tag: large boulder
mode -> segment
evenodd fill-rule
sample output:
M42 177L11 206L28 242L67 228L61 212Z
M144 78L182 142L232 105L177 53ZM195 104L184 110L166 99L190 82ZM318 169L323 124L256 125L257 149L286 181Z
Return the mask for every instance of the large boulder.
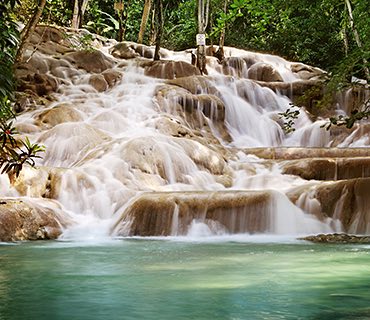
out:
M103 92L107 90L108 88L108 84L105 78L102 74L92 74L89 79L89 83L93 88L99 92Z
M141 137L130 140L122 146L121 157L129 164L131 168L137 169L145 173L159 176L170 183L179 182L187 182L190 173L198 169L206 171L212 175L225 175L229 174L229 170L227 164L221 155L199 142L183 138L170 138L156 139L153 137Z
M142 54L138 53L136 49L136 44L131 42L123 42L116 44L110 51L111 55L117 58L126 59L131 59L136 58L142 56L148 58L153 58L153 50L148 49L144 50L145 46L143 46L139 47L143 50L140 50Z
M66 32L59 28L53 26L39 25L35 28L35 33L32 35L36 36L35 38L31 38L31 42L35 44L37 44L40 42L47 42L49 41L55 43L65 45L70 47L71 43L67 36ZM38 36L39 38L36 37Z
M120 72L116 70L112 69L108 69L108 70L103 71L101 75L102 75L110 88L117 84L122 78L123 74Z
M162 60L158 61L150 61L141 63L141 65L145 70L145 74L152 77L164 79L174 79L192 76L200 75L200 71L194 66L186 62L182 61L167 61Z
M63 213L56 203L44 200L38 200L37 204L29 200L20 198L16 199L11 199L3 198L0 202L0 241L14 241L35 240L56 239L62 232L63 228L73 223L65 213Z
M194 94L180 87L169 85L165 85L158 87L156 92L157 100L161 103L164 110L170 113L179 112L181 113L186 112L192 114L199 112L211 120L216 122L218 121L223 122L225 118L225 106L222 100L215 95L209 94ZM167 101L162 102L162 98Z
M168 80L166 84L174 85L182 88L192 93L193 94L216 94L218 91L214 85L212 83L209 78L208 78L204 76L195 75L193 76L177 78L172 80Z
M191 92L180 86L174 85L161 85L163 86L158 86L155 94L157 103L161 110L183 120L189 128L193 130L194 135L200 135L204 137L214 144L220 144L216 137L220 137L225 141L232 141L225 124L225 107L224 103L217 95L211 94L194 94ZM196 77L187 77L188 80L195 79L199 79Z
M44 163L48 164L50 160L55 165L64 166L68 164L69 165L84 158L88 152L111 139L104 132L87 124L79 122L66 122L57 125L43 133L39 138L38 142L43 143L47 145L46 153L44 157ZM58 136L59 140L54 139ZM57 164L53 162L57 160Z
M27 76L23 77L18 80L17 89L19 91L31 91L35 93L39 96L44 96L48 95L57 91L59 85L59 81L51 75L47 74L33 73L35 74L28 74Z
M67 169L60 168L44 167L40 167L36 168L27 166L24 166L18 177L14 178L12 183L14 187L21 196L27 196L35 198L41 198L58 199L60 194L61 184L61 180Z
M63 57L72 64L76 68L80 68L90 73L100 73L104 71L113 67L114 63L112 59L106 56L100 51L77 51L79 52L68 53Z
M256 81L259 85L265 87L269 88L275 92L280 93L287 96L292 99L295 100L303 95L307 92L319 91L321 97L323 92L324 85L322 81L312 80L303 80L301 81L296 81L291 83L287 82L274 82Z
M36 116L36 123L50 128L62 123L69 122L78 122L83 120L81 113L74 108L69 104L61 104L49 109L45 110L40 113Z
M236 76L241 77L247 77L248 71L247 71L251 66L257 62L255 58L247 56L243 56L239 57L228 57L222 60L222 73L226 75Z
M63 29L54 26L38 25L35 29L34 33L31 35L29 43L27 46L29 50L26 54L28 59L28 54L34 54L34 48L36 47L38 52L43 53L47 55L55 55L64 54L69 52L76 51L71 42L69 35Z
M184 137L189 138L194 137L194 134L192 130L187 126L186 125L184 120L180 117L162 115L160 118L156 119L155 124L155 128L161 133L168 136L179 137Z
M250 79L262 81L267 82L283 82L283 79L279 72L271 65L266 63L259 62L254 64L248 69L248 78Z
M153 59L154 55L155 47L153 46L148 46L132 42L122 42L113 46L110 52L114 57L122 59L145 58L149 59ZM160 48L159 54L162 59L167 57L166 51Z
M326 72L321 69L314 67L301 63L291 63L290 67L292 72L296 74L301 80L324 80L326 76Z

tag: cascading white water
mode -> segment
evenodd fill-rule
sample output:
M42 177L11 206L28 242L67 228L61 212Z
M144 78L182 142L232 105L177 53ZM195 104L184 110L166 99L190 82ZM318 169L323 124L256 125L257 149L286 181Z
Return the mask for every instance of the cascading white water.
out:
M277 112L282 112L288 108L290 101L286 98L274 94L272 90L254 85L244 80L245 81L233 81L226 84L217 84L216 86L226 107L226 117L225 121L228 129L233 139L232 145L242 148L265 146L276 146L280 144L283 139L283 132L280 126L271 118L274 113L277 117ZM248 102L239 95L238 87L241 87L248 92Z
M308 214L304 212L289 201L286 196L280 193L275 191L273 200L272 205L273 206L272 213L272 233L281 235L290 233L295 234L306 234L312 232L312 230L322 233L329 233L335 231L339 231L341 230L334 230L330 225L331 219L328 219L328 221L320 222L315 216Z
M141 191L240 190L256 190L273 189L283 191L294 185L301 185L306 182L298 178L282 175L275 165L270 167L256 158L246 155L241 151L235 153L235 148L278 146L282 145L301 146L325 146L329 144L330 135L321 128L322 122L313 123L303 112L297 121L299 129L287 139L279 123L278 113L285 112L291 101L286 97L249 79L225 77L217 66L208 70L212 77L208 79L216 89L215 96L221 100L225 107L225 124L231 139L229 143L221 139L212 119L207 120L211 131L220 144L204 143L205 133L199 128L198 136L177 136L165 133L157 126L160 120L172 121L171 125L181 125L191 133L193 129L187 127L187 119L179 119L179 114L170 108L161 111L155 89L165 84L164 80L144 76L144 70L133 60L120 67L119 63L114 69L123 76L118 84L104 92L98 92L89 83L89 75L82 71L62 85L55 101L46 110L42 109L21 115L18 119L19 127L31 126L34 130L27 134L31 139L45 145L47 151L43 159L37 164L49 167L61 167L63 171L58 200L66 211L70 213L77 223L75 227L66 230L63 237L67 239L83 235L94 236L108 235L119 214L126 203ZM275 205L271 208L274 214L272 232L278 234L295 233L310 233L332 231L328 225L306 214L291 203L280 193L275 196ZM75 111L75 118L67 122L62 121L52 126L34 123L31 119L36 119L52 108L58 108L63 104ZM278 57L248 53L256 60L268 62L279 71L284 81L297 81L297 76L290 71L288 62ZM193 222L189 233L207 235L213 232L209 226ZM168 60L189 61L189 55L167 52ZM236 154L225 161L223 156L217 153L218 148L227 152L229 148ZM175 209L173 216L172 234L177 236L178 213ZM226 55L244 56L248 55L245 51L228 49ZM230 183L219 182L227 176L232 178ZM241 75L248 75L248 70L242 70ZM3 189L1 194L6 195L8 191Z

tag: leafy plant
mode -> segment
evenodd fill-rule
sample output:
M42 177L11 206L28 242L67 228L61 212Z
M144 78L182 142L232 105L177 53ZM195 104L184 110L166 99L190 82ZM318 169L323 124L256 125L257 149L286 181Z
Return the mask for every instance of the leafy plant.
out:
M0 139L2 144L2 148L0 150L0 168L2 168L1 174L2 173L14 174L17 178L20 172L25 164L33 166L35 165L34 158L42 158L36 154L45 151L44 147L37 144L32 144L27 137L23 140L20 140L21 146L18 145L17 142L12 135L15 133L15 128L7 126L8 129L2 128L2 134L0 135Z
M370 115L370 99L368 99L364 104L362 108L363 109L357 110L358 109L353 110L349 116L344 115L340 115L336 117L330 117L329 122L321 126L321 127L326 129L326 131L330 129L332 125L339 126L344 126L349 129L351 129L357 121L369 119Z
M97 14L97 19L88 21L85 26L92 31L104 36L115 38L116 34L119 29L119 22L111 15L110 14L99 9L95 9L95 14Z
M282 128L286 134L287 134L291 133L295 131L295 126L294 128L295 122L295 120L299 117L300 111L299 109L294 109L292 108L296 106L293 106L291 103L291 107L286 110L286 111L282 113L278 113L279 117L279 118L284 119L284 124L283 122Z
M37 144L32 144L28 138L18 141L13 137L18 133L13 125L13 120L15 115L12 109L13 94L15 87L15 82L13 74L13 64L19 42L19 33L12 11L19 2L18 0L5 0L0 5L0 97L0 165L1 173L5 173L14 174L18 176L24 164L35 165L34 159L39 158L38 153L44 151L44 147Z
M56 24L60 26L70 26L70 24L72 17L72 7L73 3L72 1L54 0L47 0L46 6L45 7L45 11L47 12L41 19L42 22L49 24Z

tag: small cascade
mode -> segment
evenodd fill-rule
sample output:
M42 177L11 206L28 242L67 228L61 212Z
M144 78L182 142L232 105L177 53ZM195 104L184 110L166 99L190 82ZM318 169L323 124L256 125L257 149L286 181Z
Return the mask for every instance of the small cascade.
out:
M190 225L187 233L186 236L192 239L195 238L200 238L216 236L224 236L228 234L224 227L219 223L218 222L213 220L205 221L197 220L193 220Z
M173 52L163 49L161 62L153 62L148 57L152 54L153 48L131 43L118 44L107 41L108 45L92 53L73 52L57 58L39 52L32 58L44 60L50 76L59 79L59 88L53 95L53 102L21 114L17 119L17 127L32 140L45 145L47 152L38 163L39 169L31 174L24 171L12 189L6 176L0 176L1 196L26 196L36 198L53 198L73 221L64 231L62 239L85 239L108 236L203 236L238 233L301 234L337 231L334 220L343 218L339 215L319 215L318 195L302 196L296 205L285 195L292 190L305 187L308 182L292 172L285 172L280 160L275 157L275 147L328 147L334 143L332 133L323 129L324 119L313 121L307 112L301 112L296 122L296 131L289 135L284 133L279 113L284 113L291 105L294 90L310 85L324 73L319 69L297 63L291 63L279 57L249 52L225 47L226 58L222 65L210 56L208 66L209 76L201 76L196 68L190 64L190 55L186 52ZM365 147L369 145L369 135L358 131L367 127L361 126L348 134L336 138L336 145ZM271 159L253 156L252 148L271 148ZM93 66L86 64L83 55L87 55Z
M317 122L307 124L301 127L299 125L298 128L291 136L286 139L285 144L287 146L294 146L317 147L328 147L330 144L330 132L324 129L323 127L326 123L326 121L315 121Z
M271 232L275 234L301 234L324 233L331 233L334 231L330 225L330 219L323 221L318 220L315 215L306 213L301 209L296 206L284 195L278 192L274 192L273 196L271 212Z
M179 233L179 207L176 203L175 205L172 218L171 232L171 236L177 236Z
M14 197L18 195L18 192L12 188L10 183L9 178L7 175L2 174L1 176L0 174L0 193L2 197Z
M115 234L121 236L134 236L141 235L150 236L189 235L194 236L233 234L241 233L258 234L265 233L269 234L288 235L330 232L337 231L330 228L331 219L320 221L313 215L305 213L297 207L283 194L277 191L264 191L259 192L253 191L204 192L200 193L193 192L179 193L144 193L122 212L122 218L116 222ZM129 230L125 227L130 224Z
M263 146L273 146L278 145L282 142L283 134L281 127L271 118L274 111L276 116L278 111L284 111L288 106L288 101L275 96L272 100L267 103L262 97L266 98L273 93L269 89L263 88L259 91L255 89L255 95L249 99L253 104L250 103L238 95L236 84L232 83L227 86L223 85L218 87L221 97L225 104L225 122L228 129L233 140L232 144L239 148ZM269 92L265 95L263 89Z

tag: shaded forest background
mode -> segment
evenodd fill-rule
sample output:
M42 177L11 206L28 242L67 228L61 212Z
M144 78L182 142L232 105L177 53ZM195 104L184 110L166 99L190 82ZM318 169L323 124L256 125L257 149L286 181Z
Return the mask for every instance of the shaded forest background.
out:
M207 44L218 44L219 26L226 20L226 28L225 45L251 50L268 52L282 56L290 60L299 61L320 67L330 71L347 56L353 55L352 60L356 60L360 56L369 55L370 47L370 7L366 0L351 0L353 15L353 20L363 46L362 52L358 52L345 0L230 0L226 2L228 9L224 12L225 0L210 0L209 22L206 31L208 37ZM162 46L174 50L181 50L195 46L195 37L197 33L197 0L163 0L163 7L164 25L162 39ZM92 32L111 38L118 38L119 32L119 19L120 13L114 4L114 0L89 0L84 15L80 22L80 26ZM47 0L40 22L70 27L72 23L75 0ZM123 0L125 32L124 40L137 42L145 0ZM35 7L35 0L21 0L16 6L12 13L13 18L24 23L31 17ZM154 44L153 26L155 17L154 13L150 12L146 26L143 43ZM348 57L346 63L352 63ZM229 16L233 10L235 15Z

